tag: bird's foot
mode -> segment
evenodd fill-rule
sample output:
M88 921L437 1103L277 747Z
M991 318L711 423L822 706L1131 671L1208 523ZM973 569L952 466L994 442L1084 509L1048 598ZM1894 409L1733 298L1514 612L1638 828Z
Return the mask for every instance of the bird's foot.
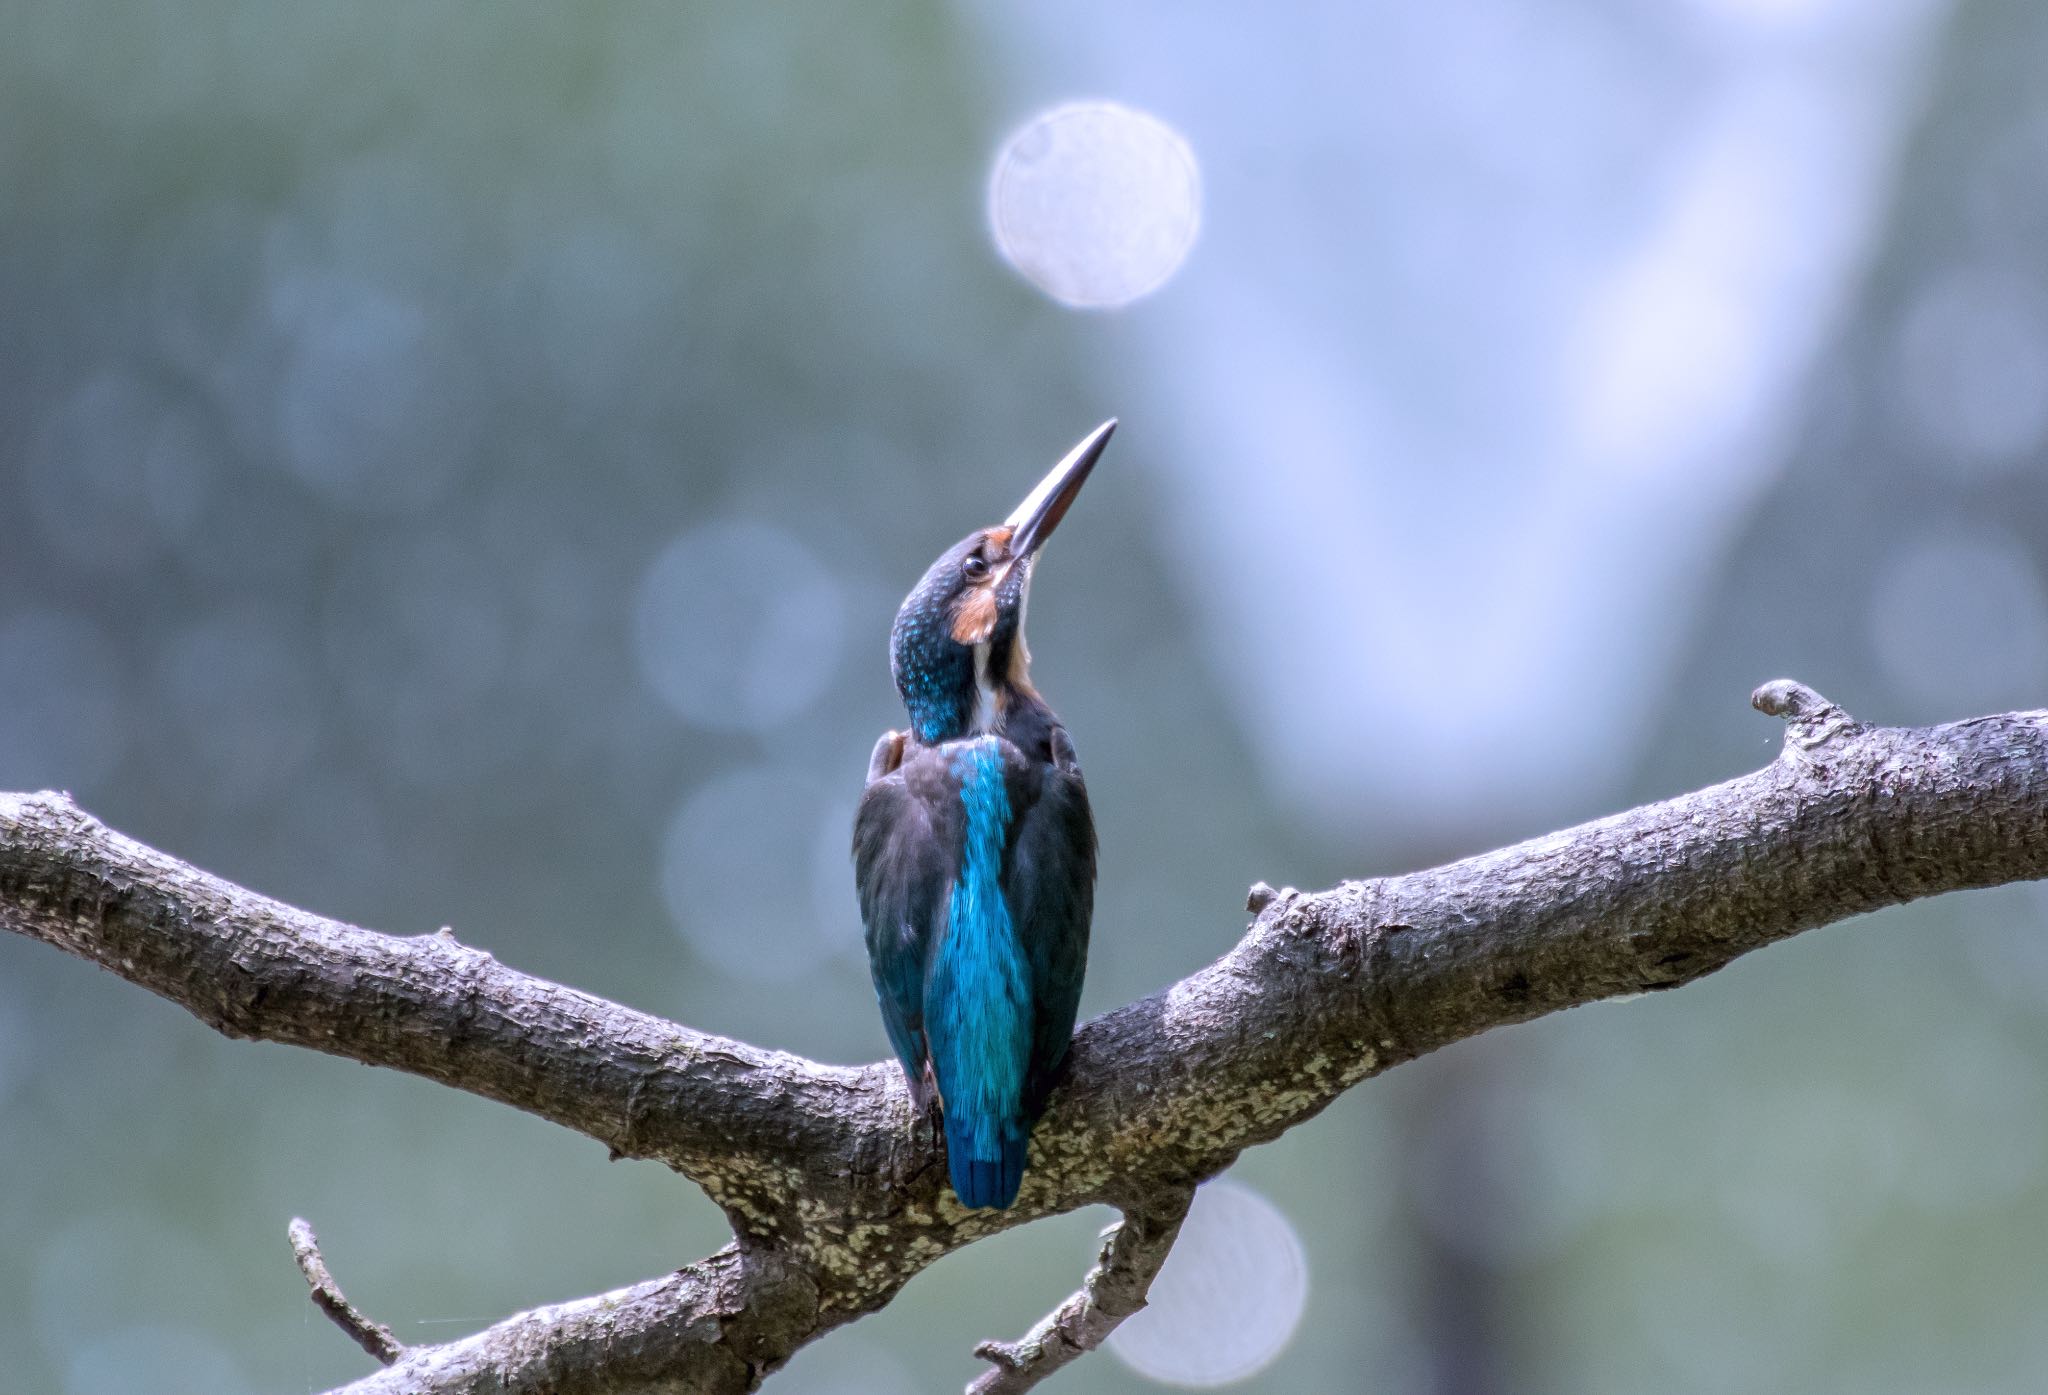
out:
M930 1151L938 1150L943 1132L943 1102L930 1062L927 1061L919 1079L912 1088L912 1138Z

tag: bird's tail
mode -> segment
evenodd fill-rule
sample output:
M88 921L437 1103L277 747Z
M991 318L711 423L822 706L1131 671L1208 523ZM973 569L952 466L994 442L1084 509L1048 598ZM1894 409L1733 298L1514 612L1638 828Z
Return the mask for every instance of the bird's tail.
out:
M963 1206L970 1208L1008 1208L1017 1196L1025 1167L1029 1130L1020 1126L977 1129L971 1120L949 1112L945 1122L949 1174L953 1190Z

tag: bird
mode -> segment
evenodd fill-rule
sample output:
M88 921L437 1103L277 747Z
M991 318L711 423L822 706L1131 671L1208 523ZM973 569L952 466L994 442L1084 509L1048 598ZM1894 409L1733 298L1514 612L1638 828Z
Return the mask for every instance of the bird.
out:
M951 1190L966 1208L1008 1208L1019 1194L1030 1136L1066 1061L1083 982L1096 874L1097 841L1082 771L1066 728L1033 684L1023 625L1038 551L1065 515L1117 426L1113 418L1083 437L1000 525L978 529L938 556L902 603L891 629L891 672L909 718L907 729L886 731L874 746L854 828L852 858L872 977L888 1039L906 1077L914 1118L943 1138Z

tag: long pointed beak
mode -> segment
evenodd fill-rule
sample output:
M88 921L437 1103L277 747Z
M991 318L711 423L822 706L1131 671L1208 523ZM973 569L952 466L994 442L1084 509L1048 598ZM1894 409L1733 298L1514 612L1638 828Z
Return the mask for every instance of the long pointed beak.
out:
M1070 506L1119 423L1112 417L1090 432L1047 474L1005 521L1013 531L1009 553L1016 559L1028 558L1050 536Z

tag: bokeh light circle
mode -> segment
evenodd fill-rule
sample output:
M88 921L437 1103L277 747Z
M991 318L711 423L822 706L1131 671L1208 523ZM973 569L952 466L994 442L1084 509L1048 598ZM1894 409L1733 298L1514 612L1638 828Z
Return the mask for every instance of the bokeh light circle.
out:
M660 852L660 887L672 920L693 951L734 979L783 982L815 970L846 946L841 923L855 920L850 867L844 870L836 915L819 892L820 878L791 875L791 858L815 848L821 813L828 810L850 822L838 790L794 771L758 766L714 778L691 791L674 813Z
M1078 308L1110 308L1124 305L1162 287L1184 263L1199 230L1201 206L1199 171L1191 148L1176 130L1149 114L1104 100L1061 105L1032 119L1005 140L995 160L988 191L988 218L999 251L1024 277L1057 301Z
M1289 1220L1261 1195L1240 1184L1221 1180L1201 1187L1168 1260L1152 1286L1146 1307L1119 1327L1108 1340L1113 1352L1129 1366L1154 1381L1188 1387L1218 1386L1246 1378L1266 1366L1283 1351L1299 1324L1309 1294L1307 1266L1302 1244Z
M844 641L845 607L841 587L811 552L787 532L763 524L731 521L703 525L681 535L659 556L641 583L635 620L635 648L645 679L673 712L696 725L715 730L768 730L799 714L821 695L835 674Z

